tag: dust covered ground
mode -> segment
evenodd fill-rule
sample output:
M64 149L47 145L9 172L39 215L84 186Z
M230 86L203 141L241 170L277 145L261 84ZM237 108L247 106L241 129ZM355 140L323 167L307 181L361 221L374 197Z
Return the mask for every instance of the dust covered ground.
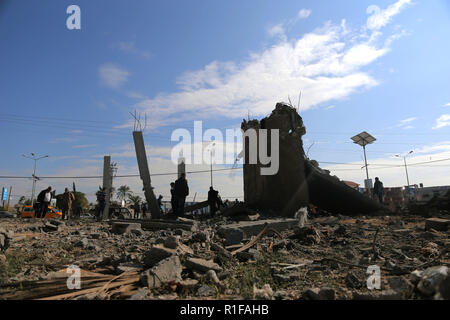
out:
M449 299L449 230L439 231L425 226L426 218L418 216L345 217L340 216L310 218L303 228L294 223L289 229L278 232L270 229L270 225L258 236L247 236L238 229L222 233L219 228L235 222L222 218L192 223L192 231L173 227L154 231L132 224L124 230L114 230L112 223L88 220L60 221L43 221L36 219L0 219L0 233L2 248L0 255L0 299L283 299ZM380 270L380 289L368 290L367 281L370 276L367 272L368 266L378 266ZM71 274L66 268L73 265L80 267L80 288L68 289ZM370 282L375 286L377 280L372 276Z

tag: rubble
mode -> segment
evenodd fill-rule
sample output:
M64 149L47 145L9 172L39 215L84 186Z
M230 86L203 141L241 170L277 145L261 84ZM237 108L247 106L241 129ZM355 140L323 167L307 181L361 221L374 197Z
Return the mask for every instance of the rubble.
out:
M325 217L312 215L306 220L303 227L299 227L298 220L285 218L239 222L225 217L214 225L209 221L192 223L171 221L171 227L155 230L145 230L142 222L128 221L114 221L97 222L77 220L57 225L58 231L44 232L44 223L39 220L8 219L0 222L0 230L2 250L0 254L0 299L283 299L316 299L320 300L367 299L449 299L449 231L440 231L433 228L426 230L426 218L410 215L401 215L385 217L347 216ZM66 288L67 273L65 268L72 265L80 267L82 275L82 289L73 291ZM381 271L381 289L367 289L367 268L374 265L379 266ZM240 242L228 247L223 232L243 231ZM181 224L198 227L195 231L172 227ZM118 222L120 231L113 232L113 225ZM134 233L130 230L142 230L142 233Z

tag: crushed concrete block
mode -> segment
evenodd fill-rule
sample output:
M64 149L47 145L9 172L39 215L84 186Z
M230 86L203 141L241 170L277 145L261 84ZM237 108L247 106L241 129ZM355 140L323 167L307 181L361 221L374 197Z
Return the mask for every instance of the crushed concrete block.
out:
M141 230L141 224L139 223L118 222L117 222L112 223L112 227L111 231L113 234L117 234L121 235L122 234L126 234L131 232L131 230Z
M218 272L222 271L222 268L217 264L212 261L210 261L198 258L187 258L185 262L185 266L188 268L201 272L205 273L210 270L214 270L214 271Z
M176 283L182 281L181 273L182 269L182 266L178 257L179 256L172 256L161 261L156 265L150 269L147 270L141 274L141 282L150 289L155 288L160 288L163 284L175 282Z
M216 290L208 285L202 285L197 291L197 296L203 297L212 296L216 294Z
M435 229L433 230L442 231L446 231L449 229L450 225L450 220L448 219L432 218L425 220L425 226L426 230Z
M179 241L178 237L170 236L164 240L164 247L172 249L176 249L178 247Z
M241 243L244 237L244 233L241 229L237 228L222 227L218 229L218 235L225 239L225 245L227 246L239 244Z
M160 245L155 245L146 252L144 254L143 262L146 267L152 267L161 261L172 256L176 254L176 250L170 249Z

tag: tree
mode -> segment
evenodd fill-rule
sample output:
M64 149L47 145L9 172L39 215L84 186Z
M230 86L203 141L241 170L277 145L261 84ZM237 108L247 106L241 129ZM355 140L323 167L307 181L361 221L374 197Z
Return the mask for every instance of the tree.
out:
M84 193L80 192L73 192L75 198L72 202L72 207L73 209L77 208L88 209L89 207L89 202L86 197ZM56 195L56 207L61 208L62 208L63 194L60 194Z
M129 186L125 185L121 185L117 190L118 190L116 196L117 194L117 198L122 201L131 196L132 196L132 192Z
M134 205L138 204L137 203L142 201L141 197L138 195L129 195L128 199L130 200L128 201Z

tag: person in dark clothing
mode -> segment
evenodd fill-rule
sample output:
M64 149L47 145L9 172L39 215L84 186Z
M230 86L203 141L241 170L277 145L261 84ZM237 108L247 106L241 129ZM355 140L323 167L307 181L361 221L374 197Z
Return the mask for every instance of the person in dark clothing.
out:
M160 194L157 200L158 206L160 210L160 213L163 214L164 214L163 206L162 202L163 196L161 195Z
M145 219L146 217L147 211L147 207L146 203L143 203L142 206L142 218Z
M211 217L214 217L217 209L218 207L218 191L214 190L212 186L211 186L209 191L208 194L208 202L211 215Z
M171 200L172 212L173 214L177 214L178 212L178 201L177 197L175 193L175 183L173 182L170 184L171 188L170 190L171 194Z
M379 179L377 176L375 179L374 188L374 192L378 199L380 203L383 203L383 197L384 189L383 184Z
M184 173L182 173L179 179L176 180L175 184L174 189L177 199L177 206L178 216L183 217L184 215L184 209L186 197L189 195L189 190L187 181Z
M102 220L103 219L103 215L106 203L106 188L102 188L101 190L97 192L98 210L98 215L97 213L98 220Z
M45 218L46 212L47 214L48 207L51 201L52 195L51 191L52 189L50 186L46 189L41 191L38 196L36 200L40 203L40 207L38 213L37 218Z
M134 219L139 219L139 218L141 211L141 206L139 202L139 201L134 204Z

